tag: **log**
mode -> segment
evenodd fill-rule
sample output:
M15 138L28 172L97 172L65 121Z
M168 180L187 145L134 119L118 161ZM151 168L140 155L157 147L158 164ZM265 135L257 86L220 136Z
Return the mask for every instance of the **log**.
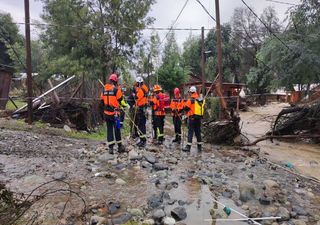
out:
M307 135L270 135L261 137L250 143L244 144L241 146L251 146L255 145L260 142L269 139L297 139L301 138L308 139L313 139L320 138L320 135L313 135L309 134Z

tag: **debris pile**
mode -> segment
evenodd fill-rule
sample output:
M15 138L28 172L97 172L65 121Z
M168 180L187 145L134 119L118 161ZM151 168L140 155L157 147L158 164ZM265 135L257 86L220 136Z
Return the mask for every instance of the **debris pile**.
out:
M283 109L278 115L274 123L272 131L272 135L310 135L310 138L315 135L320 135L320 100L312 104L301 106L292 107L287 109Z

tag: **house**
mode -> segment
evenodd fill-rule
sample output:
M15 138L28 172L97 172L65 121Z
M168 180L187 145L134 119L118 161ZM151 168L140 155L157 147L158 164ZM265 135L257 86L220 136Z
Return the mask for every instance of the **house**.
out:
M4 110L8 101L10 88L11 81L13 73L13 68L7 66L1 65L0 66L0 110Z

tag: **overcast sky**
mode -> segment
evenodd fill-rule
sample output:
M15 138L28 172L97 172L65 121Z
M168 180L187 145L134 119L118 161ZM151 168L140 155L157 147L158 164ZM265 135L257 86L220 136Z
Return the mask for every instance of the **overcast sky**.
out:
M202 25L206 28L211 28L216 25L203 10L196 0L189 0L188 3L175 26L177 28L201 28ZM157 0L157 3L153 6L149 15L155 18L154 27L170 27L185 3L186 0ZM16 22L24 22L24 0L0 0L0 10L10 13ZM286 13L290 5L275 3L265 0L246 0L247 3L260 15L265 7L270 6L274 6L281 21L283 21L286 17ZM244 6L241 0L220 0L221 21L224 23L229 22L236 7ZM38 0L30 0L30 12L31 20L40 20L40 15L42 12L42 3ZM185 39L189 36L190 31L176 31L176 36L179 44L181 45ZM213 15L215 15L214 0L200 0L210 12ZM301 0L281 0L284 2L288 2L298 4ZM37 38L38 34L36 29L32 28L32 34L33 38ZM165 35L167 31L159 31L160 38L162 39ZM146 38L151 34L147 31L143 33ZM192 34L198 35L201 31L192 31ZM24 32L24 26L20 26L21 32Z

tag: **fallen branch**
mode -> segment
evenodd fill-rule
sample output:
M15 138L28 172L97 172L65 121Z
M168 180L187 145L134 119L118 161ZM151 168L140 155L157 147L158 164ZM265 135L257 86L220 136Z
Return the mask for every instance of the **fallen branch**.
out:
M260 138L259 138L254 141L250 143L244 144L241 146L251 146L255 145L260 142L269 139L298 139L302 138L309 139L320 138L320 135L313 135L309 134L307 135L280 135L278 136L274 135L264 136Z

